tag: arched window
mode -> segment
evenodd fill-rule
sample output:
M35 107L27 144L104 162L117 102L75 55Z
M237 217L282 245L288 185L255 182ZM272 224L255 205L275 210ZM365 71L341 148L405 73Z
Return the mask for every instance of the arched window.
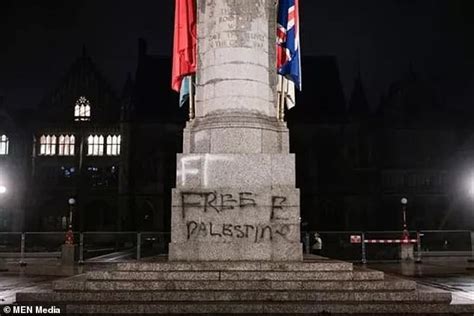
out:
M90 135L88 138L88 155L91 156L103 156L104 154L104 136L100 135Z
M40 155L47 156L52 156L56 155L56 151L57 139L55 135L42 135L40 138Z
M108 135L106 141L106 147L107 145L106 154L109 156L116 156L120 155L121 136L119 135Z
M9 153L9 140L7 136L5 135L1 135L0 138L0 155L8 155Z
M59 156L74 156L75 152L75 136L73 135L61 135L59 138Z
M87 99L83 96L81 96L76 102L74 109L74 113L75 121L90 121L91 117L91 108L89 100Z

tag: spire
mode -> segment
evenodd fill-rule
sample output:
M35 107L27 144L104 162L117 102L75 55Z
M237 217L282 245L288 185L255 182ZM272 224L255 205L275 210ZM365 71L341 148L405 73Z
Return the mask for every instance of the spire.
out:
M141 38L139 38L138 41L138 53L139 57L144 57L146 55L147 51L147 43L145 39Z
M362 79L360 63L360 58L358 58L357 65L357 73L354 82L353 90L349 102L348 109L350 116L365 116L369 114L370 110Z
M121 99L122 99L121 114L121 120L123 121L127 121L131 119L133 110L133 92L134 84L131 73L129 72L126 79L124 86L122 90L122 94Z
M122 98L126 98L131 96L133 88L133 81L132 76L130 72L127 73L127 79L126 77L125 83L122 90Z

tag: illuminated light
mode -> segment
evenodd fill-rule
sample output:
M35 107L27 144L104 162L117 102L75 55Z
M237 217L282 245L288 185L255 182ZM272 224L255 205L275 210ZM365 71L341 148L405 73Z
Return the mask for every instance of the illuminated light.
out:
M5 135L1 135L0 138L0 155L8 155L9 153L9 140L7 136Z
M74 113L75 121L90 121L91 117L91 108L89 100L88 100L83 96L81 96L76 102L74 109Z
M75 205L76 201L74 198L70 198L68 201L69 205Z
M468 191L470 196L473 197L474 197L474 178L470 179L470 180L468 184L468 187L469 191Z
M0 185L0 194L4 194L8 191L7 190L6 186L2 185Z
M406 205L408 202L407 198L402 198L401 200L401 204Z
M106 154L109 156L119 156L120 154L121 136L119 135L108 135L106 139Z
M59 148L58 155L61 156L74 156L75 139L75 135L60 135L59 138Z
M89 135L88 139L88 148L87 155L90 156L103 156L104 154L104 136L102 135Z
M40 155L45 156L52 156L56 155L57 137L54 135L42 135L40 138Z

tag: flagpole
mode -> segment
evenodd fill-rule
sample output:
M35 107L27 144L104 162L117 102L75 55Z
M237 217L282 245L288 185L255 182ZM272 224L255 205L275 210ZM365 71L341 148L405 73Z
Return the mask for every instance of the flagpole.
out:
M191 76L190 80L189 81L189 120L192 121L195 117L195 101L194 86L193 82L194 80L194 76Z
M279 104L279 119L282 123L284 120L284 115L285 99L286 95L285 86L285 82L286 78L283 76L281 76L281 90Z
M281 95L282 93L281 88L281 84L280 75L277 74L277 79L278 77L277 84L277 88L276 86L277 94L277 101L276 114L277 120L280 120L280 111Z

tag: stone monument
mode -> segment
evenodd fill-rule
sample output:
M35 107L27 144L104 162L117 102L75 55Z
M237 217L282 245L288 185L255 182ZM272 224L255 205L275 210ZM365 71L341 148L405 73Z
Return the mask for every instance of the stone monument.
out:
M184 132L183 153L178 155L176 188L172 192L172 216L169 261L226 261L231 260L302 261L302 246L300 242L300 224L299 191L295 186L295 156L289 153L289 134L285 123L277 119L276 96L277 73L275 63L276 9L274 0L201 0L197 2L198 22L198 67L196 77L196 95L195 118L188 122Z
M275 0L198 0L199 58L197 76L196 117L187 124L184 134L183 154L178 155L176 187L173 191L172 232L169 254L169 261L122 263L110 271L93 271L64 280L54 281L51 292L17 293L17 303L27 305L58 304L65 312L79 314L194 314L198 313L227 315L236 313L255 314L385 314L473 314L474 304L451 304L451 293L437 290L419 290L415 282L386 276L381 272L364 269L347 263L314 256L303 261L300 240L299 193L295 186L295 159L289 152L288 131L284 123L276 120L275 95Z

